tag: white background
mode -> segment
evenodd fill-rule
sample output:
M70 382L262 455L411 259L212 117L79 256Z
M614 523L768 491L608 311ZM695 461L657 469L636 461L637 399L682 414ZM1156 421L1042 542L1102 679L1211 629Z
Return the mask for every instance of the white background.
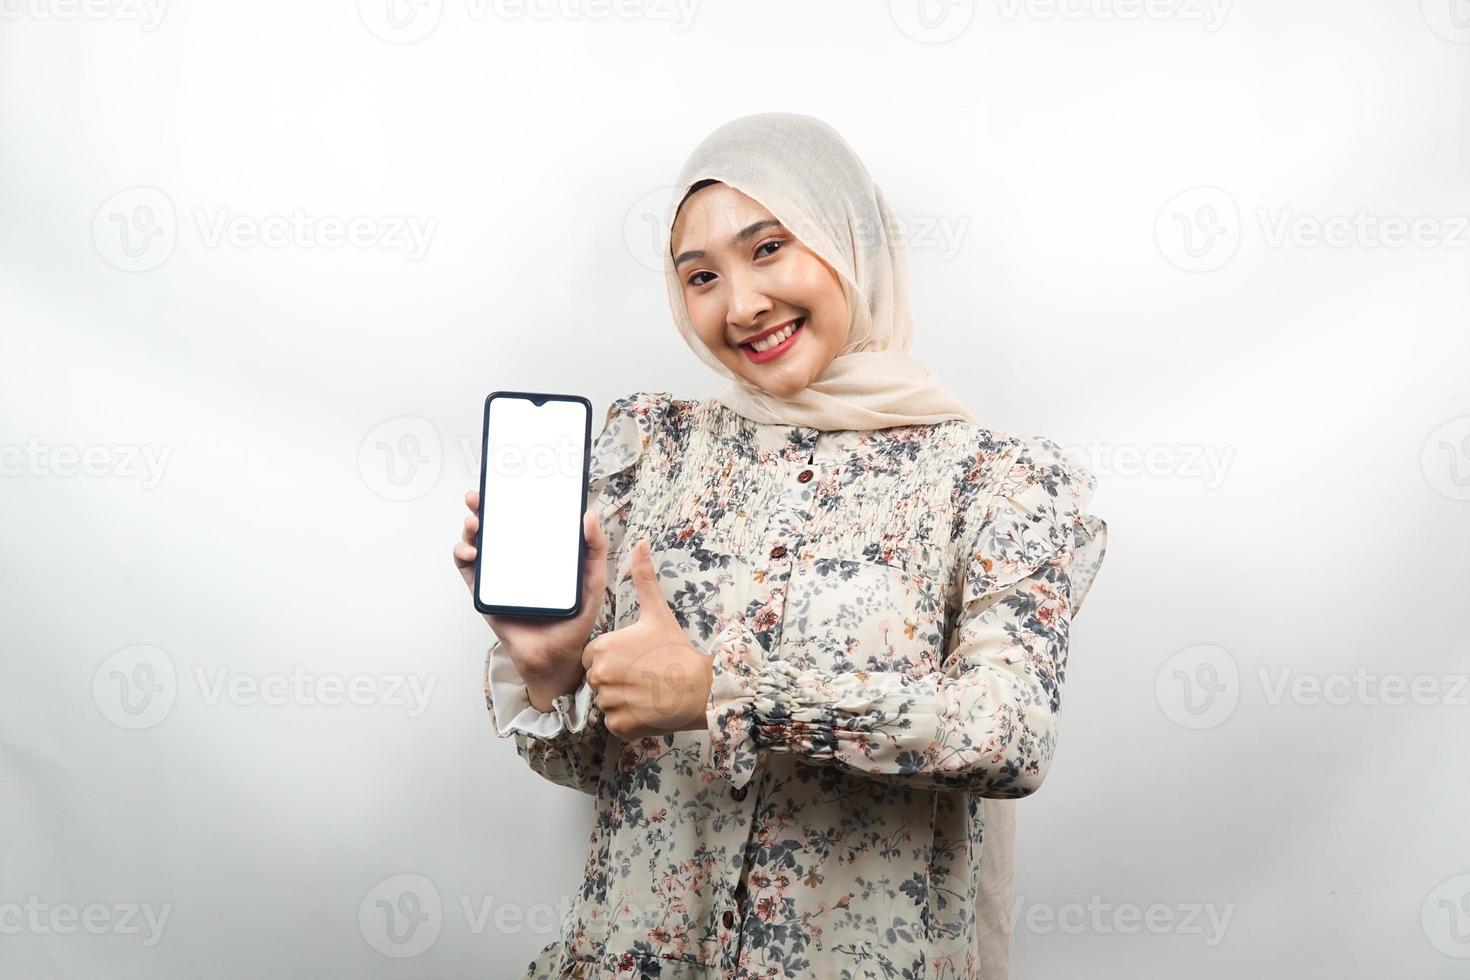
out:
M600 421L610 399L642 389L705 398L723 385L678 339L654 258L653 232L680 164L707 131L746 112L787 110L821 116L849 139L910 229L917 355L993 429L1048 435L1084 453L1100 479L1092 509L1110 523L1111 550L1074 633L1059 751L1044 791L1019 807L1015 978L1462 977L1470 963L1470 700L1464 602L1470 576L1470 5L1463 0L1062 0L823 2L626 0L620 7L451 0L330 2L0 0L0 838L0 976L21 978L512 977L548 941L580 879L593 800L538 779L490 728L481 683L488 631L452 565L486 392L498 388L585 393Z

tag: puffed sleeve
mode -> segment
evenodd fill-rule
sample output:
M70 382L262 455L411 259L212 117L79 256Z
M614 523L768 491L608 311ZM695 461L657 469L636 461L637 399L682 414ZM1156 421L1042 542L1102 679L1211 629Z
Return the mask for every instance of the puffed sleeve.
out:
M585 678L574 693L562 694L553 700L553 712L542 712L531 704L526 687L508 651L497 637L487 653L485 672L486 701L493 728L501 738L515 737L518 754L539 774L554 782L594 795L608 733ZM588 466L588 509L596 508L600 524L609 539L607 589L589 640L611 630L616 619L613 580L626 535L628 503L636 486L646 450L669 397L668 393L635 392L611 403L601 433L594 442Z
M1091 471L1048 438L1020 438L983 513L966 513L961 531L967 544L958 597L937 672L918 678L900 672L803 670L784 660L768 660L757 638L742 620L732 620L712 642L713 682L707 708L712 767L737 789L750 780L760 751L789 752L878 779L919 787L957 789L1000 800L1027 796L1040 787L1055 750L1070 625L1092 585L1106 549L1107 525L1086 510L1096 484Z

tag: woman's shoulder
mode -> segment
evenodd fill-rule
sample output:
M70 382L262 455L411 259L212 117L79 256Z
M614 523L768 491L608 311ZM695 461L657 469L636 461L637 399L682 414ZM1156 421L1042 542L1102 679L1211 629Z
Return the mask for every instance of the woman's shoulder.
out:
M678 398L670 391L637 391L615 399L610 403L609 416L616 414L628 414L649 417L659 417L674 413L687 413L704 405L709 400L688 399Z
M611 400L608 412L608 419L618 416L647 417L663 413L674 400L671 393L656 391L636 391Z
M629 468L646 455L651 446L661 446L673 450L686 438L691 427L689 423L703 403L695 400L675 398L670 391L635 391L612 400L605 415L601 432L594 441L593 462L594 476Z
M600 431L593 441L589 471L591 481L605 480L616 474L631 471L645 455L646 448L656 436L664 409L658 393L635 392L611 400Z
M611 425L621 419L638 426L643 433L653 438L663 434L676 441L684 439L701 421L712 422L720 406L712 399L678 398L670 391L637 391L612 400L604 425Z
M1025 434L959 422L959 440L964 456L964 475L957 493L969 504L1033 498L1040 495L1055 499L1060 496L1069 497L1073 506L1084 506L1095 490L1096 480L1092 470L1083 459L1049 436L1041 434Z
M1079 612L1107 548L1108 524L1089 510L1097 483L1090 465L1050 436L976 430L972 447L976 461L973 482L962 485L961 494L968 494L957 531L966 544L963 602L1009 587L1047 565L1067 568L1072 615Z

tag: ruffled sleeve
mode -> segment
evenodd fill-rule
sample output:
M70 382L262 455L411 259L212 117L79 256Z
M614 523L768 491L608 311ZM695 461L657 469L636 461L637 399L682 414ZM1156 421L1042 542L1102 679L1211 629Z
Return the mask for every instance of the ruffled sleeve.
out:
M1021 440L997 489L987 515L976 530L961 587L960 645L946 661L975 662L987 635L998 645L1003 636L1007 643L981 662L1003 666L1011 657L1026 655L1029 675L1046 692L1053 730L1064 680L1071 621L1078 615L1102 562L1107 546L1107 522L1087 510L1096 487L1095 477L1081 461L1066 454L1056 442L1043 436Z
M944 651L935 651L941 670L918 679L901 672L802 670L785 660L769 660L749 627L739 620L728 623L712 644L713 682L707 708L712 768L738 789L750 780L760 751L792 752L875 778L917 786L958 789L993 798L1022 798L1039 788L1054 752L1070 625L1094 579L1106 548L1106 523L1086 511L1096 483L1090 471L1048 438L1019 439L984 509L963 518L962 580Z
M1087 511L1096 486L1095 477L1082 462L1068 455L1051 439L1036 437L1020 441L993 497L987 519L981 522L974 538L963 585L962 604L1010 589L1048 564L1067 567L1071 616L1077 615L1096 575L1106 549L1107 526L1103 520Z
M574 692L554 698L552 712L542 712L531 705L525 683L498 637L487 652L485 671L486 702L493 728L502 739L515 736L518 752L541 776L593 794L601 767L601 756L608 734L585 679ZM601 432L594 441L588 465L587 509L596 508L600 524L609 539L608 578L601 609L588 640L611 630L616 620L613 578L626 537L628 504L638 483L642 463L671 397L667 392L637 392L615 400L609 408Z

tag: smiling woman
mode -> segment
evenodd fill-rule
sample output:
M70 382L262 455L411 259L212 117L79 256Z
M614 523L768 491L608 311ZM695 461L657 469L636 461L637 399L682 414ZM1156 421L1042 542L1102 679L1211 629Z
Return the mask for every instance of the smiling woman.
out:
M613 402L590 462L588 530L596 620L573 671L554 677L507 632L486 655L486 696L495 728L541 776L597 798L583 882L559 938L539 951L522 980L658 977L668 980L749 980L767 976L1003 980L1007 971L1012 802L1039 789L1055 751L1071 621L1080 609L1105 552L1106 524L1087 512L1094 477L1050 440L988 430L907 351L912 336L903 249L883 197L850 147L822 121L774 112L728 122L702 141L678 177L664 255L668 296L677 329L699 358L733 383L712 399L681 399L666 391L636 392ZM543 669L526 686L522 666Z

